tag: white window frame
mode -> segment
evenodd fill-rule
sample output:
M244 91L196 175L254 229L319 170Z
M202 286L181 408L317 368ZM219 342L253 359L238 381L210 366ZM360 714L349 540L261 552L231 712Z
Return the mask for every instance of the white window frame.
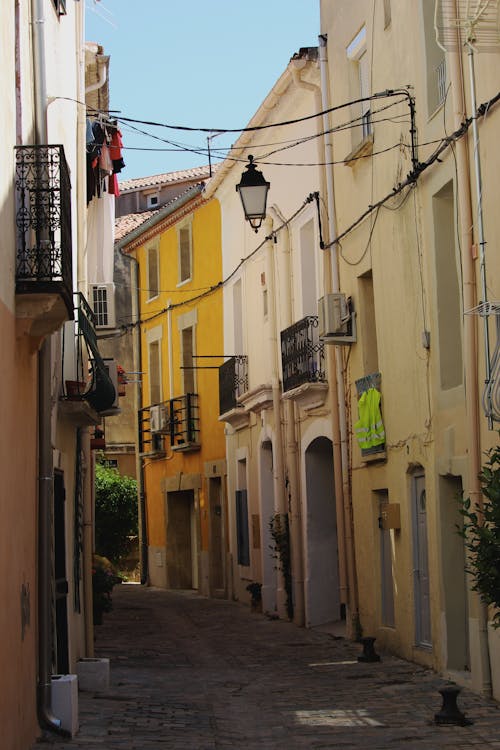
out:
M182 332L187 329L192 329L192 348L193 364L194 366L197 340L197 310L195 309L178 317L177 324L179 335L179 351L181 364L184 364L183 339ZM193 393L197 393L197 375L196 370L192 370ZM182 379L182 389L184 394L188 392L185 386L184 370L181 371Z
M156 326L146 331L147 355L147 365L149 389L149 404L157 403L161 403L163 399L162 368L162 345L163 331L162 326ZM152 400L151 377L150 367L151 359L150 348L153 343L158 343L158 349L159 355L158 359L159 369L158 375L159 379L159 398L158 402Z
M160 280L160 260L159 243L157 240L156 242L150 243L146 247L146 255L147 277L147 297L146 299L148 302L155 299L159 296ZM156 254L156 288L152 294L150 260L150 253L154 251Z
M178 259L178 286L184 285L192 280L193 272L193 246L192 223L191 219L188 219L177 226L177 237ZM181 239L181 233L187 231L188 231L189 243L189 273L184 279L182 276L182 262Z
M160 196L158 192L154 192L156 193L151 193L146 196L147 207L148 209L153 210L159 207L160 200ZM153 199L156 199L154 203L153 204Z
M368 61L367 54L367 41L366 24L358 32L347 47L346 53L349 63L356 66L357 86L357 94L355 93L354 98L361 98L371 95L371 82L368 80L368 87L369 91L364 91L362 72L362 58ZM359 110L362 120L360 125L362 134L362 138L356 140L363 140L368 137L373 135L373 127L371 123L371 100L360 102Z
M96 317L96 328L103 328L108 329L116 327L115 293L115 288L113 283L104 283L100 284L90 284L90 293L91 307ZM94 293L96 289L106 291L106 312L108 320L106 323L99 323L100 314L98 309L97 311L95 305Z

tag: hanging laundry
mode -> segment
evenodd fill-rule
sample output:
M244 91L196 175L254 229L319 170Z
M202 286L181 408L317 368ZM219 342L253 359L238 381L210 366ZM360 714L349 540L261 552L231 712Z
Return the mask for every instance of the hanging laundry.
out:
M359 418L355 425L356 436L361 450L365 451L376 448L381 448L385 443L385 431L380 408L381 394L377 389L371 387L363 392L358 402L358 408Z
M123 145L121 132L117 127L113 133L111 138L110 149L110 154L113 164L113 170L115 174L120 172L126 166L122 157L122 151Z

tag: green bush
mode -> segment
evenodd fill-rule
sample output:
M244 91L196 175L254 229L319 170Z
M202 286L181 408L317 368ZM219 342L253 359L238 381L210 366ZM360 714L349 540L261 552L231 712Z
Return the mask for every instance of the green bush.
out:
M116 469L109 469L97 463L95 478L95 539L96 553L109 559L117 566L129 552L131 547L131 537L137 535L138 527L137 502L137 483L133 478L121 476Z
M464 519L463 529L458 531L463 536L468 553L467 569L473 580L472 590L477 591L485 603L494 607L496 611L493 616L492 623L495 628L500 628L500 446L496 446L487 452L489 458L479 475L482 493L485 498L482 507L472 504L470 498L462 499L460 511Z

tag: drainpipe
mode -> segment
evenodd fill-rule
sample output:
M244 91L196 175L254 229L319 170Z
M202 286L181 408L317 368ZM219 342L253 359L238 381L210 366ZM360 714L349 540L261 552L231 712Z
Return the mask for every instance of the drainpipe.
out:
M277 500L277 512L283 514L287 512L284 472L283 449L283 439L281 425L281 393L279 377L278 354L280 350L277 334L277 316L276 309L277 297L275 285L275 276L274 241L272 237L273 223L271 218L267 218L264 223L264 229L268 239L266 243L265 260L269 325L269 354L271 365L271 381L274 421L273 480L274 489ZM285 598L282 576L279 576L278 595L279 607L283 606Z
M137 378L135 391L136 435L138 436L140 427L139 420L139 409L142 404L142 381L140 373L142 356L141 351L141 331L139 323L139 264L136 258L124 252L122 248L118 248L122 257L132 262L131 271L132 305L132 320L134 324L133 333L134 337L133 348L133 368ZM138 528L141 584L147 585L149 580L148 561L148 547L145 492L144 487L144 472L143 461L139 454L139 444L136 436L136 448L135 454L138 497Z
M471 314L464 316L464 368L465 382L467 451L469 459L468 484L467 496L471 498L471 503L482 507L483 501L479 476L481 465L480 434L479 430L480 414L478 394L478 358L476 324L476 317ZM474 262L472 251L473 241L473 216L467 139L461 138L456 141L457 185L460 219L463 309L470 310L476 305L476 286ZM447 55L454 113L454 128L459 127L466 115L461 51L449 51ZM484 694L491 695L492 686L487 624L488 620L487 608L477 597L479 638L479 657L481 680L481 689ZM456 47L461 50L460 39Z
M95 55L97 69L99 70L99 63L103 63L100 67L100 71L98 74L98 80L94 83L85 88L85 94L87 94L100 89L106 82L107 78L107 70L106 65L109 60L109 56L100 55L99 53Z
M38 502L38 617L39 621L38 688L38 712L41 725L66 736L70 734L61 729L61 720L53 715L51 706L52 702L51 678L52 674L52 602L53 598L52 551L53 525L53 468L51 414L51 337L46 337L40 349L38 360ZM42 145L47 143L47 98L45 72L46 68L44 36L44 20L43 0L32 0L31 4L36 143Z
M336 388L336 396L332 400L333 451L334 457L334 476L337 510L339 522L343 520L345 565L346 565L348 590L344 599L349 609L348 635L354 636L358 627L359 614L358 607L358 596L355 563L354 538L349 473L348 440L346 408L346 397L343 372L342 351L340 346L328 347L330 370L335 382L331 384ZM319 53L322 99L322 111L329 109L329 91L326 47L327 41L326 36L319 35ZM334 198L333 167L326 167L328 220L329 242L337 236ZM338 260L336 246L332 246L329 251L331 264L331 292L340 292ZM324 114L323 119L325 163L333 163L333 151L328 114Z
M332 407L335 504L336 504L338 554L339 568L339 593L341 603L348 604L348 592L346 570L346 545L344 501L344 492L341 467L341 453L340 449L341 441L339 427L339 414L337 398L338 390L338 378L337 365L335 359L335 349L327 344L326 351L329 377L334 396L332 400ZM293 60L292 74L294 83L299 87L313 92L315 97L315 110L319 112L327 108L323 101L322 90L326 90L326 71L325 66L326 60L325 47L323 47L323 68L320 48L320 70L322 87L303 81L300 77L300 70L305 62L301 60ZM318 157L318 163L324 162L328 163L333 161L331 138L329 131L328 115L324 115L322 121L318 120L318 135L323 128L324 135L317 139ZM326 167L321 173L321 188L322 194L327 196L329 216L334 216L333 199L333 168ZM324 286L324 293L332 292L332 262L325 263ZM333 248L326 252L333 260ZM337 273L337 288L338 286L338 271ZM326 172L326 187L325 184L325 170Z

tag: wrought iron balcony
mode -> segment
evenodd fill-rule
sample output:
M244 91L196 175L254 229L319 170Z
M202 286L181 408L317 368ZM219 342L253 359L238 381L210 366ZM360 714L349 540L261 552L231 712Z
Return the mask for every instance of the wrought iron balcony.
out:
M117 390L110 376L108 368L99 351L95 329L95 315L82 294L78 293L77 297L76 316L76 327L68 323L65 329L63 356L65 363L73 360L75 368L76 381L66 381L65 400L85 402L96 412L102 415L111 415L120 412L116 407L117 399Z
M17 244L16 249L16 295L21 317L55 318L54 326L48 325L48 330L56 330L64 320L72 319L73 313L72 262L71 191L69 172L62 145L49 145L37 146L15 146L15 175ZM24 308L19 298L31 296Z
M248 357L244 355L237 355L228 359L224 364L219 367L219 414L224 414L239 406L238 397L248 390Z
M281 332L281 352L283 376L283 391L289 391L306 383L326 382L324 359L324 348L318 334L318 316L308 316Z
M169 440L172 450L181 451L194 451L200 449L200 425L198 399L198 394L189 393L158 404L154 404L139 410L139 453L155 453L164 452L165 439Z

